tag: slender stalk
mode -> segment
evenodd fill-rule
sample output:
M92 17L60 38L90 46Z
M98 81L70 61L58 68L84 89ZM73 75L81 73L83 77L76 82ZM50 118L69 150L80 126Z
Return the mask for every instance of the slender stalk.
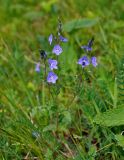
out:
M96 151L99 152L104 149L109 147L115 143L111 143L107 145Z
M46 60L44 58L44 79L46 80L47 71L46 64Z
M46 59L43 59L44 65L44 78L42 88L42 98L43 106L45 106L45 84L47 71L46 68L47 70L46 65Z

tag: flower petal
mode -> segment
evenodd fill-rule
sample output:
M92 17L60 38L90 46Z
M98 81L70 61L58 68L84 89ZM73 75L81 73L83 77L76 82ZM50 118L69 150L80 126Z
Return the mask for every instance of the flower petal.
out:
M49 66L51 70L56 69L58 69L57 64L58 63L57 60L49 59L48 60Z
M58 45L55 45L52 51L54 54L59 55L63 52L62 47L61 49L60 45L56 44Z
M91 60L92 65L95 67L98 65L97 60L97 58L96 57L92 57Z
M38 62L35 67L35 71L38 72L40 72L40 62Z
M54 72L50 71L48 74L47 78L47 82L50 83L56 83L56 81L58 78L58 77Z
M60 40L60 41L65 42L67 42L69 40L61 35L59 36Z
M51 33L48 39L48 40L51 46L53 39L53 35Z

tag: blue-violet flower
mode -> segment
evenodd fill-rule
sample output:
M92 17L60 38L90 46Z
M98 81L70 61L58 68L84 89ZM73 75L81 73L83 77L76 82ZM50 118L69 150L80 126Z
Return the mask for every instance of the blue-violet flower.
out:
M96 57L92 57L91 60L92 65L95 67L98 65L97 60L97 58Z
M89 40L88 44L84 46L81 46L81 48L86 50L87 51L91 51L92 50L93 40L94 42L94 37L92 37L91 40Z
M38 72L40 72L40 62L38 62L35 67L35 71Z
M38 132L34 131L32 133L33 138L37 138L41 136L40 135Z
M58 77L54 72L50 71L48 74L47 78L47 82L50 83L56 83L56 81L58 78Z
M63 51L59 44L55 45L52 51L54 54L59 55L63 52Z
M87 45L88 46L82 46L81 48L86 50L87 51L91 51L93 49Z
M58 69L57 64L58 63L57 60L48 59L49 66L51 70L56 69Z
M47 57L47 55L45 51L43 50L39 50L41 59L44 59L44 61Z
M83 68L89 65L90 63L87 57L88 56L84 56L78 60L78 64L82 65L82 69Z
M60 40L60 41L65 42L67 42L69 40L61 35L59 36Z

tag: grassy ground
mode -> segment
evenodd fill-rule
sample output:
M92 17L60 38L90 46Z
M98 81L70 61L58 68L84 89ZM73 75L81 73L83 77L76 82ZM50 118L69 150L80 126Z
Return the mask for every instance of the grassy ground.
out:
M123 110L124 90L124 25L124 4L123 0L67 0L58 1L56 0L1 0L0 3L0 90L0 160L19 160L23 159L55 160L116 160L124 160L124 139L123 135L124 125ZM35 65L39 60L39 49L43 49L48 52L48 56L52 56L51 52L52 48L48 43L48 38L49 34L56 33L56 30L59 16L63 23L63 28L64 34L70 41L62 46L64 51L59 57L59 62L60 68L58 72L59 79L56 85L50 86L50 93L48 85L43 80L43 69L40 74L35 72ZM80 47L81 45L86 43L93 35L95 38L92 55L97 56L99 65L96 68L90 67L83 72L81 68L77 65L77 60L84 54ZM78 78L80 76L82 80L80 83Z

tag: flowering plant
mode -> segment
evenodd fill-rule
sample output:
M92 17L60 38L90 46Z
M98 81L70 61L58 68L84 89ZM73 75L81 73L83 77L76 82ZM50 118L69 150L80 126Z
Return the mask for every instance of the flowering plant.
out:
M51 83L55 84L58 78L58 77L54 72L53 70L56 69L58 69L58 62L59 61L55 60L59 58L57 56L59 56L63 51L63 50L60 44L62 43L60 42L68 42L68 39L62 36L62 24L60 20L58 20L58 27L57 36L55 36L52 34L49 35L48 40L48 41L51 46L54 42L55 43L52 50L52 53L56 55L56 57L56 59L51 59L52 58L46 59L46 58L47 56L46 52L42 50L42 52L40 52L41 58L44 62L45 68L45 75L46 73L46 60L48 61L47 62L49 66L49 71L47 77L47 79L45 76L47 82L50 83ZM40 64L39 61L36 65L36 69L35 67L36 72L40 72Z

